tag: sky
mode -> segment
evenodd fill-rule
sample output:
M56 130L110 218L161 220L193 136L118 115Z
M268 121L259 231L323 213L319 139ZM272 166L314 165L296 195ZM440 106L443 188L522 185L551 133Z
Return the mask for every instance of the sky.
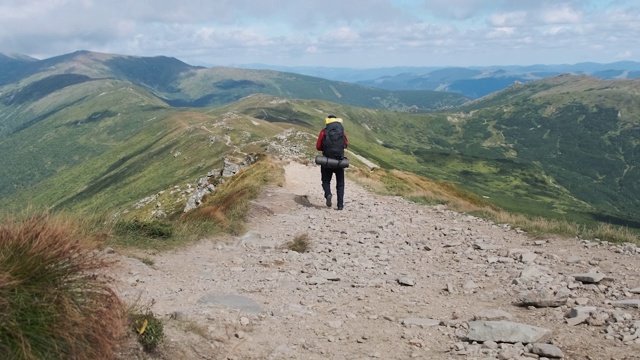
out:
M640 0L294 0L0 0L0 52L6 54L23 54L42 59L82 50L137 56L171 56L193 65L212 66L216 65L229 66L251 64L361 68L405 66L466 66L564 64L587 62L607 63L625 60L640 61Z

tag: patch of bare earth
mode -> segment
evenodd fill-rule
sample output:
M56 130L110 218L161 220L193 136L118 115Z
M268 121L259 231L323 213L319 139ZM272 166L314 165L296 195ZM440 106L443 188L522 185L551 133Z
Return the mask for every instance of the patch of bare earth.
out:
M250 231L242 236L207 239L185 249L145 255L155 261L152 266L118 254L108 255L119 259L115 274L118 292L124 301L150 304L153 312L165 320L166 340L156 354L143 354L132 341L122 352L121 358L198 359L525 359L552 357L551 353L540 353L539 348L559 350L566 359L640 359L640 311L637 306L624 307L615 301L638 298L640 256L634 245L610 245L572 239L533 239L518 230L439 207L416 205L400 198L377 196L347 181L344 211L324 207L318 167L291 163L286 166L286 186L269 189L255 202L249 223ZM535 326L550 331L532 341L474 340L469 328L497 321L504 325L506 320L522 327ZM304 254L288 249L284 245L305 234L310 246ZM567 313L588 307L586 316L578 325L572 325ZM605 275L594 283L571 276L582 273ZM533 295L538 294L539 304L521 305ZM533 346L533 342L552 345L548 347Z

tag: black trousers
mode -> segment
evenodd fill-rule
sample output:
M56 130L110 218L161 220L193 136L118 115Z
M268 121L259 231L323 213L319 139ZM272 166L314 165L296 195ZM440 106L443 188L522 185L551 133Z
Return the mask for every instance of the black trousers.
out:
M322 189L323 187L325 199L329 195L331 195L331 182L333 174L335 174L336 181L337 203L337 207L343 207L344 193L345 182L344 179L344 168L333 168L321 167Z

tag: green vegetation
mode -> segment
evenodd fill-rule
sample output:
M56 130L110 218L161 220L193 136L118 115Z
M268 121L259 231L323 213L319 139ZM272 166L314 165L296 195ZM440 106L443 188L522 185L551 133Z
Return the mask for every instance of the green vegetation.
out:
M122 335L124 320L123 306L102 277L95 274L108 265L95 254L96 244L79 225L59 215L35 215L22 220L5 220L0 227L0 325L0 359L101 359L110 358Z
M284 73L217 68L207 69L193 68L167 58L155 58L139 64L137 58L117 59L106 55L79 53L89 64L77 75L62 57L51 72L36 73L0 88L0 151L8 156L0 157L0 205L4 224L0 225L0 308L7 310L0 313L0 358L99 359L111 353L126 325L121 304L98 274L106 264L96 257L97 239L116 247L165 250L224 232L236 235L244 233L251 201L260 195L265 186L283 183L283 167L274 159L288 152L312 159L316 135L330 113L342 118L350 141L349 150L381 166L374 171L365 170L357 156L352 158L351 176L371 190L427 204L443 204L452 209L523 229L533 235L555 234L621 242L638 242L640 187L640 116L635 97L640 90L639 81L602 81L585 77L563 76L525 85L517 85L454 110L418 113L432 107L447 108L461 99L449 94L383 91ZM148 310L130 313L129 325L147 351L154 350L163 339L162 322ZM185 213L185 204L200 178L215 179L215 190L202 198L198 207ZM227 159L239 164L250 158L259 160L230 178L217 178ZM311 244L305 233L285 246L292 251L306 252ZM25 208L49 209L57 214L12 219ZM203 108L176 108L168 104L199 106ZM62 212L82 221L67 221ZM153 266L153 259L142 257L141 261Z
M400 169L454 184L480 195L507 211L585 224L600 222L640 228L640 215L637 211L640 159L637 155L640 131L639 114L629 97L640 88L639 81L603 81L585 77L562 76L526 85L518 85L452 112L441 112L421 115L399 114L388 116L381 111L376 115L354 116L375 133L375 139L367 138L368 144L377 141L398 156L383 155L379 147L362 148L358 142L356 152L375 161L386 169Z
M582 224L571 221L541 217L505 211L483 198L449 183L434 181L418 175L404 171L379 169L373 172L355 169L349 173L353 179L365 187L380 194L397 196L401 196L417 203L432 204L443 204L455 211L469 214L494 221L499 224L508 224L512 227L521 229L533 236L540 236L557 235L567 237L579 237L589 239L597 239L605 241L639 243L639 231L634 231L626 227L603 223L592 223Z
M144 59L88 53L78 53L88 64L77 71L63 56L45 69L0 88L0 151L8 156L0 157L0 216L0 357L4 359L98 359L110 357L126 329L150 352L164 340L163 323L149 309L128 311L128 324L123 306L99 274L106 265L96 253L98 245L161 251L221 233L243 234L251 201L260 195L266 185L283 184L283 168L274 158L286 150L310 159L315 155L314 140L328 113L341 117L350 141L350 150L382 167L371 172L354 156L350 176L374 192L403 197L422 204L444 204L449 208L522 229L535 236L556 235L638 243L640 187L640 111L637 106L638 81L602 81L582 76L562 76L524 85L515 85L457 109L422 113L428 109L446 109L466 99L451 94L430 92L393 92L285 73L219 68L193 68L169 58ZM251 157L259 160L228 179L215 178L215 191L205 196L196 208L184 214L185 203L199 179L219 172L227 159L240 163ZM285 247L298 252L308 251L311 241L306 233L294 237ZM54 210L56 215L17 216L25 207ZM152 267L153 259L142 256L140 260Z
M202 238L222 233L241 234L245 229L245 221L250 208L250 201L256 198L263 190L265 186L275 184L283 184L283 168L268 157L264 157L252 165L242 170L234 176L233 181L229 181L219 184L215 192L205 197L199 207L187 213L183 213L184 204L170 213L163 219L142 219L147 211L144 207L121 215L118 219L112 222L106 220L102 222L111 235L109 243L117 247L134 248L150 250L165 250L178 247L198 240Z
M560 76L526 84L515 84L506 89L453 110L418 113L430 108L448 109L456 101L450 93L390 92L288 73L240 69L191 67L172 58L141 58L82 52L50 60L52 66L3 87L0 99L0 151L11 155L0 159L0 207L13 212L26 205L116 218L125 222L114 225L114 242L170 246L183 231L179 220L187 198L182 191L207 173L221 168L225 157L241 162L246 155L277 153L276 147L290 148L313 157L314 138L328 113L342 117L351 143L350 150L389 170L400 170L428 177L441 184L449 183L507 211L530 216L589 225L594 222L640 228L640 215L637 210L640 163L637 156L640 112L634 104L640 82L629 80L604 81L582 76ZM161 226L149 205L138 210L137 202L153 196L167 215L164 231L174 232L168 237L124 236L123 226L138 216L139 233ZM212 213L207 215L220 221L202 221L200 233L235 228L227 219ZM77 70L70 60L85 60L86 66ZM177 108L168 104L198 106L202 108ZM291 138L281 137L288 130Z
M171 105L195 107L216 106L232 103L250 95L258 93L293 99L317 99L352 106L417 112L445 108L460 105L470 99L459 94L426 90L406 91L393 91L295 74L264 70L255 70L235 68L214 67L209 69L196 68L181 74L180 78L172 83L179 88L180 92L171 91L162 93L162 97Z
M146 237L160 239L166 239L172 237L174 234L174 230L171 223L158 221L145 222L135 219L133 220L122 220L115 223L114 230L114 234L117 236L124 236L136 238L137 237Z
M143 311L137 310L132 310L129 316L130 325L131 329L135 334L138 340L146 352L154 352L157 348L165 339L163 323L151 310L147 309Z

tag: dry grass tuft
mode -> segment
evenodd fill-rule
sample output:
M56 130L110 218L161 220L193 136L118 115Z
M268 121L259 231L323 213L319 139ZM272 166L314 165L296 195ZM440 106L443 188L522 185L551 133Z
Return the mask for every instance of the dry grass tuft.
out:
M246 217L250 209L250 201L258 197L266 185L282 182L284 177L284 169L271 159L263 157L251 166L242 170L234 176L232 180L225 182L219 186L214 193L204 198L201 206L184 215L182 221L186 223L209 221L213 221L224 231L234 234L241 234L244 230Z
M308 251L310 244L310 239L308 235L309 234L301 234L296 236L295 237L291 242L290 242L286 244L286 248L292 251L294 251L300 253L304 253Z
M98 273L109 264L100 258L96 250L97 242L88 237L76 223L61 216L33 215L21 221L8 219L0 227L0 328L0 359L111 359L125 328L123 305L108 285L108 281Z

